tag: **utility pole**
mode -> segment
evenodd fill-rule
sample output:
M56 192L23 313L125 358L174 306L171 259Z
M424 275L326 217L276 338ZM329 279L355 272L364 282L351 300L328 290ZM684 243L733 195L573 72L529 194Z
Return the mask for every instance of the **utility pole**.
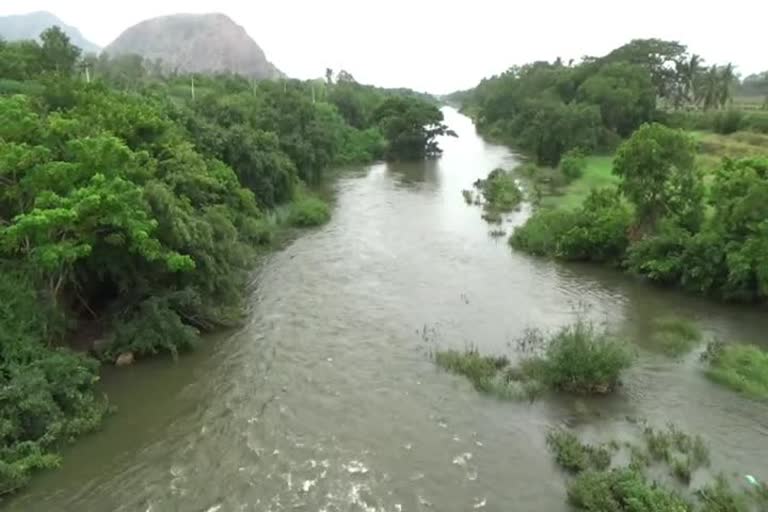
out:
M315 104L315 94L314 81L311 86L312 98L312 103Z
M194 75L192 75L191 78L191 96L193 101L195 101L195 90L194 79Z

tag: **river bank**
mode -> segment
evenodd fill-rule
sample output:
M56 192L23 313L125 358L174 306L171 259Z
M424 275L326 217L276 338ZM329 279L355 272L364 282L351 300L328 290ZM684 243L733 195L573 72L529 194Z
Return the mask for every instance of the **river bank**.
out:
M671 421L687 431L701 435L712 448L713 465L729 472L752 471L760 479L768 433L768 405L741 397L709 381L699 369L697 350L678 360L643 351L617 395L601 399L558 399L516 404L481 398L465 380L435 369L428 353L436 346L461 350L471 343L485 353L500 353L532 326L551 331L574 321L574 306L584 305L591 320L605 323L634 340L643 339L659 315L674 314L698 322L705 336L762 343L768 325L762 310L720 304L644 285L613 270L589 265L550 262L510 251L505 241L492 239L477 209L463 204L461 191L496 167L512 168L519 160L509 149L478 137L470 119L446 109L447 122L460 136L440 143L446 151L441 159L409 164L377 164L350 170L334 184L333 216L327 224L291 241L280 250L263 255L251 276L245 325L211 337L178 363L161 358L119 370L106 369L101 383L121 412L98 431L65 450L62 470L43 473L6 507L9 511L152 510L360 510L463 511L484 504L479 510L567 511L565 479L547 451L546 431L566 424L587 440L629 436L637 428L626 419L642 417L659 426ZM531 210L525 205L502 224L507 230L525 221Z

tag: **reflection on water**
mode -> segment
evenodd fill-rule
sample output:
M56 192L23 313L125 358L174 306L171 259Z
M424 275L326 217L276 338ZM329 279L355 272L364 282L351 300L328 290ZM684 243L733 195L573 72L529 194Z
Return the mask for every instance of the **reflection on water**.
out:
M503 240L491 240L478 208L465 206L460 191L496 167L514 165L515 155L476 136L470 120L447 108L447 122L460 136L443 141L444 157L424 163L377 164L338 181L334 217L327 226L304 235L282 251L266 257L255 273L249 320L241 330L213 337L201 350L175 364L161 360L106 373L104 386L121 411L101 431L66 450L64 469L39 476L29 490L10 504L9 510L228 511L266 511L289 510L368 511L565 510L564 481L546 451L544 434L551 425L567 424L590 436L628 437L637 429L628 418L646 418L661 425L669 421L701 434L712 444L714 463L727 471L749 472L764 478L768 433L768 406L741 398L708 382L701 374L696 352L676 361L643 352L618 395L597 400L558 398L527 404L499 402L478 396L464 380L435 370L427 355L434 344L461 348L472 343L487 351L505 351L529 327L553 329L574 319L576 309L633 337L643 339L655 317L675 313L699 320L709 335L761 343L768 323L760 311L724 306L651 287L611 270L583 265L562 265L512 252ZM504 221L506 231L525 219L525 209Z

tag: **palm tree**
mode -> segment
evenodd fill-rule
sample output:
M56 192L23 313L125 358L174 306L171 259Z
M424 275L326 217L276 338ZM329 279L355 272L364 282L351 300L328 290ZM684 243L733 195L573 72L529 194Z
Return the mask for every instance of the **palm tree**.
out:
M722 67L720 71L718 97L718 101L720 108L724 108L731 98L732 86L736 78L734 71L734 67L732 63L728 63L727 65Z
M697 87L697 103L703 103L704 110L718 106L721 88L720 86L721 78L719 70L717 66L713 65L700 75Z
M678 84L677 86L676 103L679 105L686 103L690 104L696 102L697 94L696 90L698 78L702 69L703 59L697 54L692 54L689 59L682 59L675 62L675 72Z

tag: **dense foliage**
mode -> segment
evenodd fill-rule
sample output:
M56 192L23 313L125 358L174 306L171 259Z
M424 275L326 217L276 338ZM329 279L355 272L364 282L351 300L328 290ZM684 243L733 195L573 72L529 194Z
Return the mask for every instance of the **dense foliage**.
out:
M647 124L639 128L617 151L612 170L620 179L618 190L594 190L581 208L574 211L540 210L512 235L511 242L513 247L538 255L547 255L567 260L604 261L621 264L629 270L658 283L679 286L689 290L730 300L758 302L768 298L768 182L768 158L747 158L723 161L706 185L694 162L696 147L692 139L683 132L657 124Z
M685 46L673 41L648 40L634 40L602 57L586 57L580 62L565 63L559 58L553 62L536 62L514 67L499 75L484 80L474 89L450 95L449 99L460 102L468 113L475 117L480 129L492 135L511 140L515 145L534 156L539 164L556 166L566 151L575 147L590 152L599 149L611 149L623 138L627 137L643 124L660 118L663 110L722 109L729 105L737 82L732 65L703 67L703 60L697 55L689 55Z
M522 226L515 230L510 240L512 247L537 255L547 255L570 261L590 261L615 263L621 260L629 244L628 231L632 219L630 211L615 191L606 189L592 191L581 207L575 211L555 209L538 211Z
M440 152L433 138L446 130L437 106L415 94L380 90L347 80L342 84L291 81L255 83L238 76L162 76L139 57L83 59L61 31L53 27L41 36L42 44L32 41L0 43L0 296L0 495L24 484L32 470L57 464L56 446L98 426L106 405L96 397L97 361L64 348L70 340L82 347L101 346L97 355L108 360L128 351L137 357L158 353L176 354L193 346L201 332L240 321L244 277L258 245L269 241L277 216L269 212L280 205L288 224L311 227L329 220L329 206L307 192L331 165L370 161L386 155L395 158L421 158ZM357 104L354 114L343 105Z

